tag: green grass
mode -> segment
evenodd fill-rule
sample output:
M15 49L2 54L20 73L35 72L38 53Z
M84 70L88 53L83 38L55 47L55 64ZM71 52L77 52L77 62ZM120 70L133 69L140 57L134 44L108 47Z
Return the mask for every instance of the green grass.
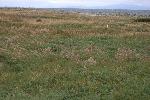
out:
M72 23L66 24L66 22L70 20L73 15L58 15L54 13L55 17L63 16L66 21L65 23L57 24L51 24L47 25L39 23L34 24L22 22L15 23L11 25L14 22L5 22L0 19L0 25L5 25L0 27L3 30L0 30L0 77L0 100L94 100L149 100L150 98L150 44L150 36L145 32L138 33L137 31L127 29L132 28L135 23L132 23L128 17L125 19L122 17L116 20L119 20L126 25L119 26L113 26L107 29L105 25L101 26L101 23L105 24L104 22L100 22L96 23L97 20L101 20L101 18L89 17L87 18L92 20L92 23L86 23L87 19L82 19L83 16L77 15L73 17L72 21L75 21L76 16L81 20L81 18L84 22L80 23L76 19L76 23ZM48 14L50 15L43 15L40 17L42 20L46 18L47 21L52 18L54 19L54 15ZM119 25L114 21L117 19L113 18L114 22L109 24L115 25ZM147 26L150 24L143 23L141 26ZM133 28L138 29L138 24ZM36 15L33 15L33 17L40 18ZM145 28L150 31L149 27L144 27ZM106 18L105 21L109 21L109 18ZM40 31L45 28L46 31ZM127 24L130 24L130 28ZM104 33L100 33L103 31L104 29ZM67 19L69 16L69 20ZM121 31L118 29L122 29Z

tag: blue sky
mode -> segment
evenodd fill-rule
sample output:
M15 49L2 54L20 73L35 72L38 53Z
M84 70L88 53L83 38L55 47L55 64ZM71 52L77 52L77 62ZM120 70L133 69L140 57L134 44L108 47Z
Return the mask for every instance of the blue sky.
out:
M45 8L56 8L67 7L71 7L88 8L117 8L117 6L120 8L127 9L129 8L134 9L150 9L150 0L0 0L0 7L28 7Z

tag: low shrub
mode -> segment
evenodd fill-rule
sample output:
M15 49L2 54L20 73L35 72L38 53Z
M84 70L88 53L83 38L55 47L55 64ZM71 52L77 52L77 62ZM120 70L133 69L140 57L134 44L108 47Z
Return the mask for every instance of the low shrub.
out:
M42 22L42 20L41 19L37 19L36 22Z
M150 18L138 18L133 21L137 22L150 22Z

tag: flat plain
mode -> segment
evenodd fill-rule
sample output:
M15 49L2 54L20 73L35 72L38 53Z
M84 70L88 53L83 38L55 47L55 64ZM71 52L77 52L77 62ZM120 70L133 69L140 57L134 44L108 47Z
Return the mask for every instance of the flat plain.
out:
M0 100L150 100L150 23L149 19L142 21L143 20L138 21L138 17L122 16L93 16L74 13L64 13L55 11L26 9L0 9Z

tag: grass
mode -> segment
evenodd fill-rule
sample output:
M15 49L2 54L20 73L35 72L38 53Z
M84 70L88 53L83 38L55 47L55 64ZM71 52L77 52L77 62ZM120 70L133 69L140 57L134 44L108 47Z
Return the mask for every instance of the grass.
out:
M24 9L20 10L10 9L0 9L0 81L0 99L3 100L71 100L110 100L108 99L117 100L149 100L150 96L150 49L150 38L149 31L150 33L149 22L132 22L133 17L115 16L91 16L87 16L69 13L70 14L64 14L56 12L40 10L36 11ZM40 17L40 21L36 21L39 19Z

